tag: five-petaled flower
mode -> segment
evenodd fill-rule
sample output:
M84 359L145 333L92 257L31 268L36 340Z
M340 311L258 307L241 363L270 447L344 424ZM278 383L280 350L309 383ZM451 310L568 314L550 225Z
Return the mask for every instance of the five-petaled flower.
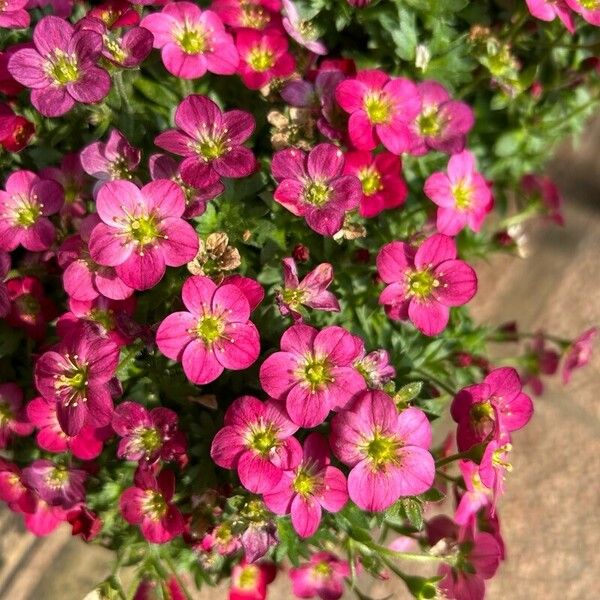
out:
M338 600L344 594L344 580L350 576L351 571L349 563L328 552L315 552L308 561L290 569L290 576L294 593L299 598L310 598L318 596L323 600Z

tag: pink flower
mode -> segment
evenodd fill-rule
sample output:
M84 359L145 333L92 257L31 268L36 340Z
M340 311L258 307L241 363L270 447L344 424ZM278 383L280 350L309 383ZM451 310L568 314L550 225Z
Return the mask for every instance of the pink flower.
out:
M379 303L385 305L389 317L395 320L409 320L424 334L430 336L436 335L445 329L449 319L450 307L464 305L475 295L477 288L477 278L475 272L467 263L456 259L457 253L455 242L451 238L441 234L436 234L425 240L416 251L406 243L396 241L386 244L380 251L377 257L377 266L379 275L384 282L389 284L380 295Z
M484 218L491 209L493 201L490 189L486 181L480 173L476 171L474 156L468 150L452 156L448 162L447 173L437 172L428 177L425 183L424 192L438 206L436 226L439 232L451 236L455 235L466 227L478 232L481 228Z
M315 54L322 55L327 54L327 49L323 43L317 39L317 33L309 22L302 20L294 3L290 0L282 0L285 16L282 21L283 26L287 33L291 37L299 44Z
M20 245L31 251L41 251L49 249L55 238L55 227L47 217L58 212L62 206L64 198L61 186L54 181L44 180L31 171L20 170L12 173L7 179L5 185L5 190L0 190L0 250L12 251Z
M422 101L421 111L413 123L413 129L417 136L409 152L416 156L424 156L430 149L453 154L461 152L465 149L467 135L474 125L474 115L472 110L466 103L454 100L442 85L434 81L425 81L416 85Z
M110 78L107 72L95 65L101 55L103 44L102 38L98 33L84 30L76 31L70 23L56 16L46 16L39 21L34 30L33 35L34 48L27 48L19 50L10 58L8 67L15 80L32 89L31 102L42 115L49 117L59 116L69 111L77 101L88 104L99 102L108 94L110 87Z
M288 43L285 35L275 28L268 28L262 31L251 29L240 29L236 35L236 44L240 59L238 71L245 85L251 89L259 89L270 83L273 79L289 77L295 69L295 62L293 57L288 51Z
M560 355L554 349L547 349L545 345L546 339L543 332L538 332L534 337L524 356L525 366L520 376L523 386L529 385L535 395L542 395L544 390L544 383L539 375L552 375L557 372L560 358Z
M433 458L428 450L431 444L431 427L425 415L421 410L411 407L399 413L392 399L381 391L368 391L359 396L348 409L337 414L332 420L330 441L333 451L342 462L352 468L348 477L348 489L351 500L365 511L382 511L392 505L401 497L417 495L429 489L433 483L435 470Z
M200 546L205 552L215 552L221 556L228 556L237 552L241 547L240 535L232 533L230 525L226 523L222 523L204 536L201 541Z
M570 33L574 33L575 27L573 16L564 0L526 0L528 8L531 14L541 20L546 21L552 21L557 17L560 19Z
M154 36L154 48L160 48L162 59L166 69L172 74L183 79L195 79L203 76L207 71L221 75L230 75L236 72L240 60L232 38L226 31L220 18L210 10L201 11L197 5L190 2L181 1L168 4L161 11L148 15L142 19L141 26L150 30Z
M333 513L340 511L348 501L348 495L345 476L339 469L330 465L329 448L327 441L320 433L312 432L304 441L302 462L292 470L285 471L279 483L264 493L264 501L267 508L276 514L283 515L291 513L291 522L297 533L304 538L312 536L318 529L321 520L322 508Z
M479 475L481 483L492 491L492 498L493 496L491 511L494 515L497 500L504 492L504 484L506 472L512 471L512 466L507 457L512 450L509 433L502 433L498 439L494 439L490 441L485 450L479 466Z
M153 463L160 459L166 463L178 456L185 454L186 445L183 433L178 430L178 418L176 412L163 407L156 407L149 411L143 406L135 402L127 401L117 405L112 418L112 426L115 432L122 438L117 451L117 455L128 460Z
M82 460L91 460L98 457L102 451L104 442L113 435L112 429L106 426L102 427L95 427L85 424L75 436L68 436L61 428L57 415L57 403L41 396L30 401L27 405L27 415L31 423L39 429L36 438L36 442L41 449L54 453L61 453L69 451L76 457Z
M27 146L35 130L35 125L22 116L15 114L11 107L7 104L0 103L0 147L12 152L18 152Z
M11 305L11 301L7 286L4 281L10 269L11 263L11 258L9 253L0 251L0 318L4 318L9 313Z
M491 501L489 489L483 485L479 473L479 466L472 462L463 460L459 462L459 467L466 487L466 491L462 495L458 504L454 517L455 524L465 526L471 523L481 508L489 505Z
M140 162L141 156L140 150L132 146L120 131L114 129L110 132L107 142L94 142L81 150L80 155L81 164L84 171L98 180L103 181L126 179L132 179L133 174Z
M25 513L30 513L34 511L36 502L34 495L23 482L21 470L14 464L5 460L0 457L0 500L6 503L11 511Z
M185 209L185 200L180 188L173 181L159 180L149 183L140 189L132 183L124 180L106 182L98 192L96 202L98 214L103 222L96 225L91 234L89 242L90 255L95 262L105 266L115 267L116 274L127 286L140 290L150 289L162 279L167 266L180 266L192 260L196 255L199 244L198 237L192 226L181 218Z
M333 554L326 552L315 552L307 563L302 564L298 567L291 567L289 574L295 595L300 598L311 598L317 596L324 600L336 600L342 597L344 590L344 579L350 576L350 566L348 562L339 559Z
M37 536L46 536L53 532L56 528L67 520L67 510L59 506L52 506L40 498L36 498L33 510L29 511L23 513L23 518L26 529Z
M359 209L359 214L364 217L373 217L384 210L399 207L404 203L408 195L408 188L402 176L402 163L400 158L388 152L382 152L373 157L370 152L362 151L354 151L346 154L344 172L358 177L362 185L362 196Z
M88 16L102 20L108 28L130 27L139 24L140 17L136 10L133 8L128 0L107 0L107 1L92 7L88 10Z
M59 342L57 346L41 355L35 366L35 383L39 392L46 398L57 403L57 416L61 427L66 434L72 436L77 435L85 424L100 427L108 424L112 418L113 406L109 384L116 371L120 351L112 341L100 337L88 326L82 326L78 332Z
M173 495L175 490L175 478L172 471L164 470L156 477L147 469L137 470L134 481L134 486L126 489L122 494L119 501L120 510L124 520L133 525L138 525L145 539L152 543L160 544L165 543L180 535L185 530L185 524L182 514L172 502Z
M515 431L525 426L529 421L533 413L533 405L530 397L522 392L522 385L517 373L513 368L503 367L494 370L486 376L482 383L477 384L466 387L459 391L452 402L451 409L452 417L458 425L457 432L457 445L460 452L465 451L478 444L483 442L491 436L498 437L501 433Z
M367 354L362 340L355 335L355 339L358 351L358 356L354 363L354 366L364 378L369 389L381 389L396 376L396 370L390 363L389 355L387 351L382 349L373 351Z
M213 0L210 8L217 13L224 23L234 28L242 28L263 29L276 23L280 16L276 14L281 10L281 0Z
M277 571L273 563L263 562L248 564L244 558L239 564L233 567L231 577L231 586L229 592L229 600L265 600L267 596L267 587L275 578Z
M236 469L241 482L252 493L262 493L272 490L282 479L284 471L295 468L302 459L302 450L300 444L293 436L299 427L291 422L280 405L272 401L264 403L252 396L244 396L234 401L225 414L224 427L216 434L211 447L211 456L217 465L229 469Z
M599 330L595 327L592 327L584 332L571 343L564 360L562 370L562 377L563 383L567 384L571 380L572 372L588 364L591 359L593 346Z
M559 191L556 185L550 178L533 174L526 174L521 181L521 186L529 201L537 204L542 212L552 221L561 226L565 224L562 208L563 201Z
M596 0L565 0L567 5L574 11L579 14L589 23L596 26L600 26L600 3Z
M149 168L152 180L163 179L170 179L179 185L185 197L186 207L184 214L185 219L200 216L205 212L208 201L220 195L224 190L224 185L220 180L201 187L190 186L183 181L181 174L180 165L171 157L164 154L153 154L149 160Z
M264 556L271 547L276 547L279 543L276 524L270 520L257 523L251 523L245 530L242 535L240 540L247 562L251 563L255 562Z
M357 177L343 174L345 162L344 155L341 150L332 144L323 143L314 147L308 154L296 148L290 148L276 152L272 161L272 173L278 184L274 194L275 200L297 216L303 216L311 229L323 235L332 236L342 228L346 212L358 207L362 194L360 182Z
M88 474L84 470L68 468L45 459L34 460L31 465L23 470L23 482L44 501L51 506L59 506L64 509L68 509L85 500L85 491L84 484Z
M276 300L281 314L285 316L291 315L295 322L302 321L302 317L298 310L302 305L318 310L340 312L340 307L335 295L327 290L333 279L333 267L328 263L322 263L306 275L300 283L295 260L291 257L283 258L284 288L277 292Z
M64 193L64 204L61 210L61 216L75 218L79 218L84 216L86 212L85 202L88 198L89 179L82 167L80 161L79 153L70 153L63 156L59 167L46 167L40 171L40 175L45 179L49 179L57 182L62 186Z
M335 326L326 327L320 331L307 325L300 324L291 326L281 337L281 351L273 353L265 360L260 369L260 384L268 395L285 402L287 411L292 421L302 427L314 427L322 423L330 411L344 408L356 393L365 389L366 385L364 380L353 364L358 355L354 336L345 329Z
M206 384L218 378L224 369L241 370L248 368L258 357L260 350L259 332L249 319L251 308L247 298L235 284L224 282L218 286L205 276L193 276L186 280L182 289L182 298L187 311L173 313L165 318L159 327L156 336L156 342L161 352L169 358L182 362L184 372L190 381L197 384Z
M14 327L23 329L30 338L38 341L44 338L48 324L56 315L56 309L53 303L47 296L39 280L30 276L11 278L6 284L10 302L10 311L6 318L7 323Z
M63 287L72 300L85 302L94 300L100 296L104 296L110 299L121 300L128 298L134 293L134 289L127 285L118 277L114 268L99 265L91 258L88 246L91 233L96 225L101 222L97 214L92 214L85 218L80 225L79 234L66 239L60 247L57 254L59 265L64 269L63 276Z
M179 129L164 131L154 140L157 146L178 155L186 157L180 167L181 176L185 183L200 188L208 186L218 181L220 177L239 178L249 176L255 169L256 161L251 151L242 145L251 135L255 127L255 121L251 114L245 111L235 110L224 112L211 100L205 96L190 95L179 104L175 113L175 122Z
M421 112L421 100L417 87L409 79L400 78L392 79L382 71L374 69L359 71L354 79L346 79L339 84L335 93L338 104L350 115L348 130L353 145L360 150L372 150L381 142L385 148L394 154L398 155L409 150L415 142L416 137L409 125Z
M0 28L16 29L29 27L30 22L30 15L25 9L28 3L28 0L5 0L0 7Z
M20 387L13 383L2 383L0 386L0 449L6 449L13 435L20 436L27 436L33 432L33 425L29 423L23 405L23 393Z

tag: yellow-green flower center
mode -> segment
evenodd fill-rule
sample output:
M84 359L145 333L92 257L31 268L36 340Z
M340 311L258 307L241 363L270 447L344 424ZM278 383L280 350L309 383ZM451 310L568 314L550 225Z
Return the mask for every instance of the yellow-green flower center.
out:
M168 506L163 496L159 492L152 490L146 490L146 496L143 502L143 506L142 506L144 514L153 520L159 520L164 517L168 510Z
M250 51L247 58L248 63L254 71L260 72L264 72L272 68L275 63L275 55L268 49L258 46Z
M17 197L13 197L13 199L17 204L15 212L15 220L16 224L26 228L35 224L42 214L42 206L37 202L35 198L31 198L20 195Z
M292 487L295 492L305 497L313 494L315 490L316 485L315 478L308 470L301 468L296 475L293 482Z
M264 457L268 456L273 449L277 446L279 442L275 428L271 425L266 425L263 423L258 423L250 430L248 440L248 446L258 454Z
M365 450L367 456L373 466L377 468L380 468L397 461L397 452L401 444L398 440L393 437L383 435L379 432L375 432L372 438L366 443Z
M154 243L160 235L158 220L153 214L134 217L130 220L128 228L128 233L130 237L138 246L143 247Z
M281 291L281 297L284 303L291 307L297 307L303 304L306 296L305 290L299 289L290 289L286 288Z
M325 182L319 181L312 181L305 189L303 196L306 202L315 206L322 206L329 201L331 189Z
M8 404L0 403L0 428L5 426L14 419L14 415L10 408Z
M456 205L459 210L467 210L471 207L472 201L472 195L473 191L472 186L467 182L462 179L459 183L455 184L452 188L452 192Z
M144 451L148 454L151 454L160 448L162 444L162 438L159 431L154 427L148 427L142 429L138 435L139 442Z
M432 106L426 107L417 119L417 124L420 134L425 137L433 137L439 134L441 127L441 123L437 106L433 105Z
M479 402L472 405L469 412L470 420L473 425L480 425L490 421L494 420L494 410L489 400L484 402Z
M16 304L18 311L22 318L25 317L30 317L34 318L40 313L41 307L39 302L33 295L29 294L25 294L18 297L16 301Z
M589 10L595 10L599 8L600 8L600 0L579 0L579 3L584 9Z
M69 472L65 467L61 466L57 466L50 471L46 477L46 481L47 485L55 489L59 489L63 487L67 482L69 478Z
M371 196L383 189L380 173L372 166L360 170L358 173L358 177L361 182L364 195Z
M105 49L110 53L115 62L121 64L127 59L128 55L127 53L120 44L118 39L116 39L111 36L107 35L103 35L103 40Z
M318 358L314 356L309 356L302 369L301 374L302 379L308 384L313 392L334 380L333 379L329 363L326 358Z
M364 97L364 108L371 123L376 124L385 124L390 121L392 114L392 105L389 99L383 92L371 92Z
M433 289L439 286L439 282L428 268L424 270L410 272L408 275L408 294L419 298L424 299L430 296Z
M95 322L101 325L105 331L112 331L115 327L115 322L114 313L111 309L102 310L104 309L93 308L90 312L90 318Z
M175 38L177 43L186 54L199 54L205 52L208 46L206 32L199 28L193 28L188 24L186 23L183 28L175 33Z
M325 561L323 561L316 564L313 568L313 572L317 577L326 579L330 577L332 573L332 569L329 563Z
M202 132L200 141L193 142L193 150L207 162L218 158L225 154L229 151L228 140L226 137L220 136L212 136Z
M62 86L78 81L81 75L76 56L67 54L61 50L56 49L47 60L45 64L45 70L48 76L53 80L55 84Z
M501 468L511 473L513 467L511 463L507 461L504 455L512 450L512 445L508 443L495 450L492 454L492 462L493 466L497 468Z
M257 586L257 582L259 574L259 570L257 566L253 565L245 565L239 574L238 579L238 587L242 589L253 589Z
M242 11L241 20L242 26L254 29L263 29L270 19L267 12L261 7L246 3L242 3Z
M223 320L215 315L208 314L201 317L198 321L196 327L196 331L197 335L205 344L210 345L214 343L221 338L225 326Z

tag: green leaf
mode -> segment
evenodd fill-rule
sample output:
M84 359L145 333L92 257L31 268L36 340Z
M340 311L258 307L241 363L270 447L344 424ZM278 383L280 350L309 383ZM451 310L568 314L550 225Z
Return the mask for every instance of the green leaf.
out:
M410 524L416 529L420 531L423 526L423 508L422 504L419 500L412 498L405 498L401 500L403 509Z

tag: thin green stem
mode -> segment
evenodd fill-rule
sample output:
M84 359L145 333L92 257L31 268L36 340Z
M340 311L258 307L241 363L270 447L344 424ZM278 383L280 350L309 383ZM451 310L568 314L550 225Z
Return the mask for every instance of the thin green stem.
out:
M427 371L420 368L413 368L412 372L418 376L427 379L434 384L439 387L452 396L454 396L456 392L452 387L441 380Z
M472 454L472 448L471 450L463 452L456 453L447 457L437 460L435 464L437 470L438 469L457 460L466 459L471 458Z

